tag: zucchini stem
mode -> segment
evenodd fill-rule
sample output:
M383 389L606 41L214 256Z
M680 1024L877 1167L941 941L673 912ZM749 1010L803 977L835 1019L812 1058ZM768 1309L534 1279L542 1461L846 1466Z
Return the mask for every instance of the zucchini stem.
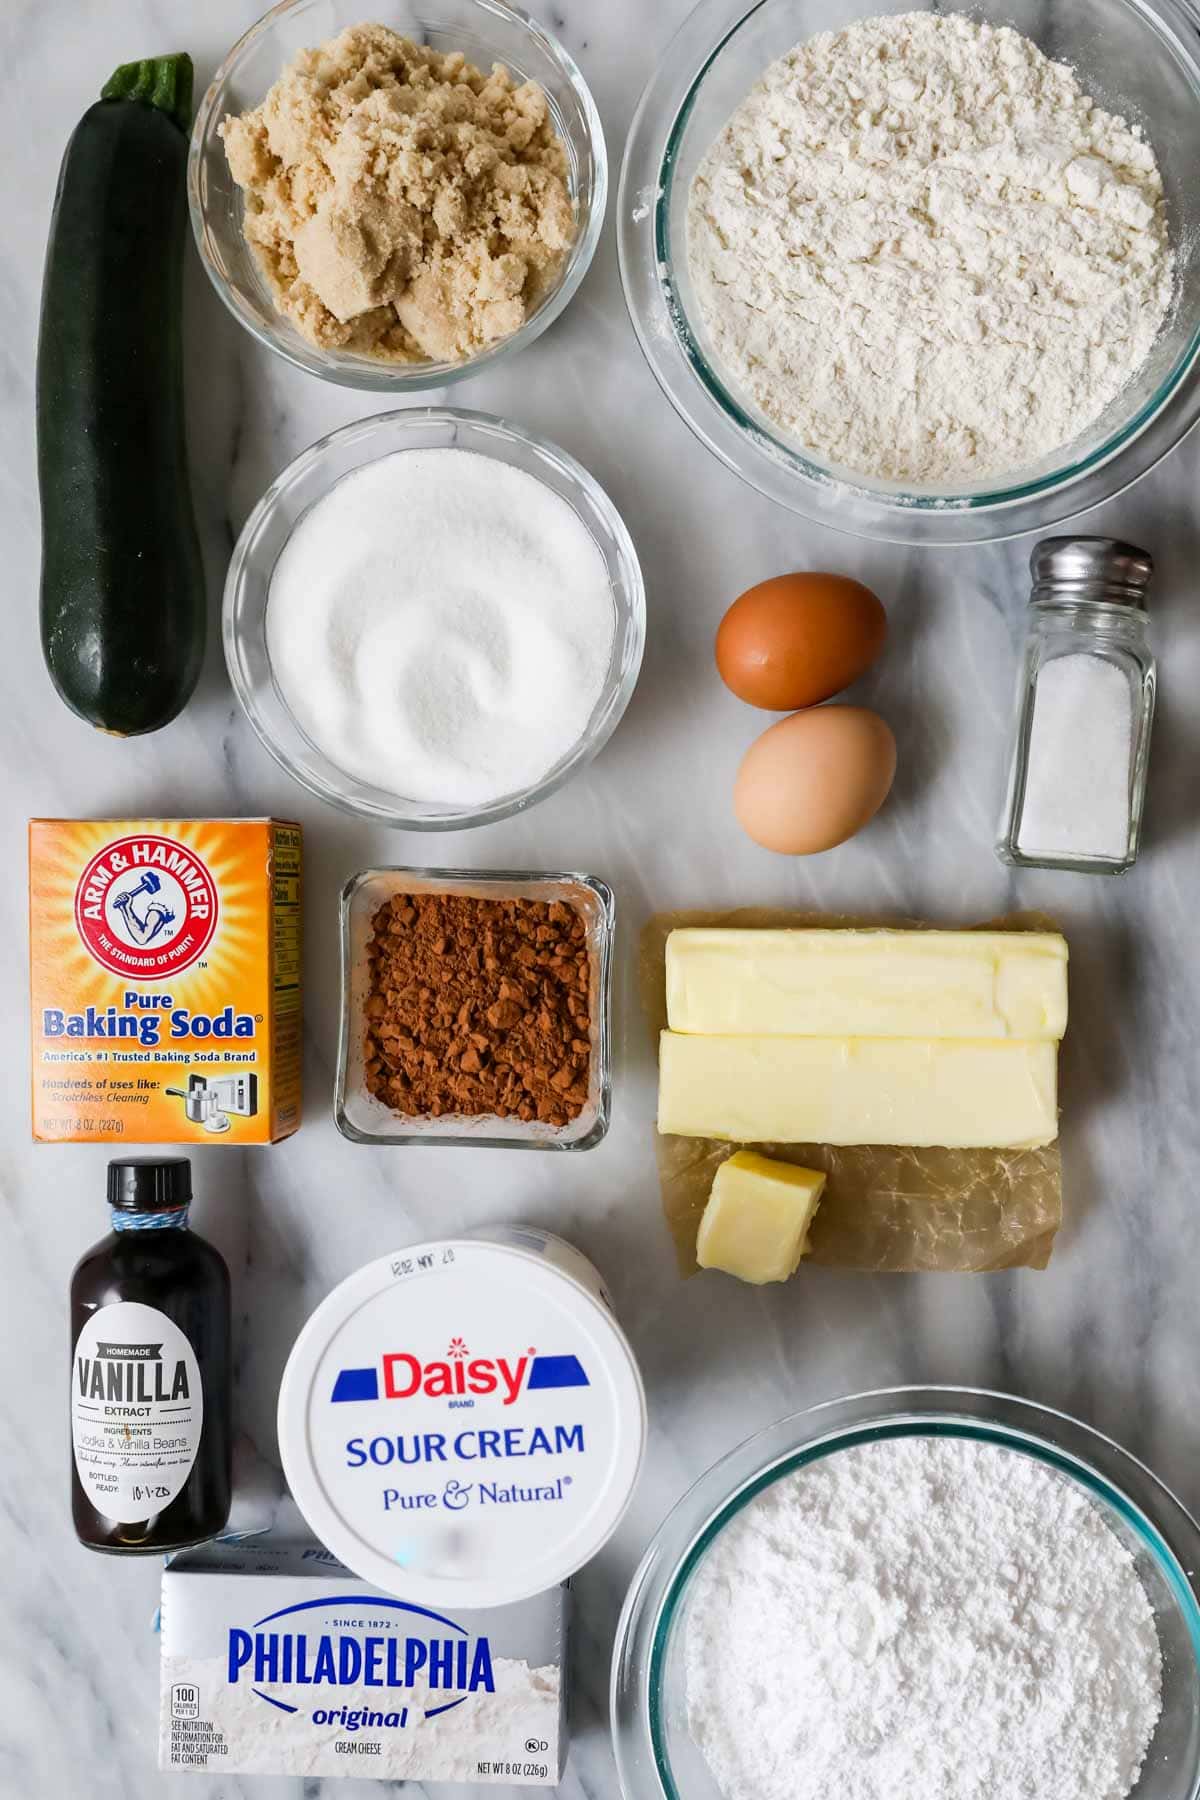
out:
M115 71L101 91L102 99L142 102L161 110L187 135L190 127L193 89L193 65L188 53L177 53L124 64Z

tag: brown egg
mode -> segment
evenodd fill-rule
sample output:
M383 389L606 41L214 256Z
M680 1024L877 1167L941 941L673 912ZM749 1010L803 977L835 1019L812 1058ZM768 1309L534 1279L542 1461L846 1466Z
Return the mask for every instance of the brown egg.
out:
M747 834L763 847L783 854L804 855L827 851L851 837L870 821L889 793L896 769L896 743L890 728L877 714L864 708L837 705L797 713L769 727L746 751L734 788L734 812Z
M881 651L887 632L886 612L877 597L861 583L840 575L813 572L788 574L766 580L747 590L730 606L718 630L714 654L721 679L743 701L768 710L787 711L812 706L837 694L864 673Z

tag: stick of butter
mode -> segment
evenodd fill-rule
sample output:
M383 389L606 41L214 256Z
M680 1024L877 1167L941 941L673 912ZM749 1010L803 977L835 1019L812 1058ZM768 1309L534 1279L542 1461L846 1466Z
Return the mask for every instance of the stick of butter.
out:
M720 1165L699 1228L696 1255L700 1267L719 1269L754 1285L786 1280L795 1272L803 1255L809 1231L827 1180L825 1174L765 1157L755 1152L739 1151Z
M696 1036L665 1031L660 1039L659 1132L747 1143L766 1142L966 1148L1033 1148L1057 1138L1057 1046L1053 1041Z
M1067 1023L1067 944L1055 933L890 930L681 928L670 933L665 951L668 1024L676 1032L719 1035L1062 1039Z

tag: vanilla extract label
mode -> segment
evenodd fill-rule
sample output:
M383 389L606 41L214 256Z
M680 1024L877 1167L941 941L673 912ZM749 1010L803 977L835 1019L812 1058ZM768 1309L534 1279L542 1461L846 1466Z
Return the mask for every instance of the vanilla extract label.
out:
M98 1309L83 1325L75 1346L72 1376L72 1440L80 1483L95 1509L109 1518L127 1524L154 1517L178 1496L195 1462L203 1421L203 1397L198 1362L188 1338L171 1319L157 1309L134 1302L120 1302Z

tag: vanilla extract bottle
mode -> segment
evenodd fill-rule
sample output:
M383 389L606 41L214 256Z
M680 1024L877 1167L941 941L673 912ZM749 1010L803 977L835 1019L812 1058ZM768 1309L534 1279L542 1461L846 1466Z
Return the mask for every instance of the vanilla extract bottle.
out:
M71 1333L72 1510L77 1537L87 1547L111 1553L163 1553L215 1537L228 1520L231 1488L231 1339L229 1274L221 1254L187 1228L192 1179L188 1159L134 1158L108 1164L108 1195L113 1231L80 1259L71 1278Z

